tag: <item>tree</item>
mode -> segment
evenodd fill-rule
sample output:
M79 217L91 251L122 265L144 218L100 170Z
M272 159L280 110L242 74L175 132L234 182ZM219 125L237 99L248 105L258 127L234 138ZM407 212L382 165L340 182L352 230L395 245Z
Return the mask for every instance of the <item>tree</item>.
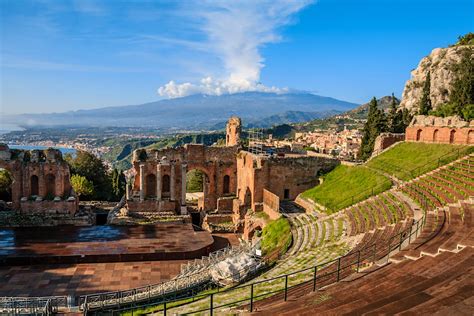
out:
M363 134L361 145L359 152L359 158L365 160L369 158L372 154L376 137L382 132L387 131L387 120L383 111L379 109L376 98L374 97L369 104L369 110L368 114L367 121L364 125Z
M430 96L430 89L431 83L430 72L428 72L424 83L422 92L422 96L419 103L419 114L422 115L428 115L431 110L432 110L432 106Z
M112 196L111 192L112 190L111 178L107 172L107 168L101 160L89 152L81 151L77 151L75 157L67 154L65 158L70 166L72 175L79 175L84 177L94 185L94 194L89 198L100 200L109 200Z
M117 169L114 169L111 176L112 188L112 199L116 201L120 200L124 194L125 193L126 181L125 176L122 172Z
M94 186L92 182L88 180L83 176L77 175L72 175L70 181L73 188L76 193L79 197L87 196L89 197L93 195L94 193Z
M0 200L10 200L11 198L11 186L13 182L11 175L8 171L4 169L0 169Z

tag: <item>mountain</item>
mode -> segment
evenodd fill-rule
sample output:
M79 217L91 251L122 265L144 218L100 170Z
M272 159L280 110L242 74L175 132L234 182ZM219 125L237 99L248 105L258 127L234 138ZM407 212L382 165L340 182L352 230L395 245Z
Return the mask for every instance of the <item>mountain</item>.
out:
M367 118L368 114L369 104L371 102L360 105L356 108L349 111L344 114L346 114L353 118ZM386 113L390 107L392 101L392 97L390 96L384 96L384 97L377 99L378 108L384 110ZM400 100L395 97L396 102L397 106L400 104Z
M308 93L293 93L283 94L252 92L216 96L198 94L181 98L170 99L137 105L106 107L97 109L72 111L60 113L36 114L24 114L6 117L6 122L26 127L25 122L32 126L102 126L155 127L170 130L206 130L223 123L232 115L240 116L244 122L257 122L265 118L265 124L286 122L285 123L303 119L302 117L317 116L324 117L339 112L343 112L355 107L356 104L328 97L320 96Z
M469 70L461 65L463 60L467 54L467 59L474 60L474 45L469 45L457 45L446 48L436 48L427 56L422 58L418 66L411 73L411 78L406 82L402 97L401 107L406 108L414 113L418 111L420 101L423 94L423 87L429 72L430 74L430 91L429 95L433 109L437 109L444 104L450 103L456 79L460 77L460 72ZM471 91L473 91L472 84L471 78ZM472 74L472 61L470 70Z

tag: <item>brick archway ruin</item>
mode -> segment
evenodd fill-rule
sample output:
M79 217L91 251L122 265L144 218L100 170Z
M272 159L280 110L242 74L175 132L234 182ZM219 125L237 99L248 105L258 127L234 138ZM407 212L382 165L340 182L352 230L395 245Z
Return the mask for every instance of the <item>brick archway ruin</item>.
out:
M205 198L202 205L202 210L208 210L217 209L217 200L225 195L224 190L224 175L229 176L229 192L235 192L236 184L236 162L235 158L238 151L238 146L226 147L210 147L194 144L188 144L183 147L158 150L136 150L133 155L133 168L135 176L128 191L127 203L130 210L135 211L151 210L158 211L167 211L174 210L183 214L186 212L186 173L190 170L197 169L206 174L208 181L206 185ZM150 196L145 195L145 175L154 174L157 180L156 191ZM169 193L165 187L169 180Z
M60 150L50 148L45 150L26 150L10 149L6 144L0 144L0 168L9 171L13 179L12 188L12 208L23 213L38 213L54 211L58 213L73 215L77 210L78 206L77 199L69 181L70 179L70 173L68 164L64 161Z
M406 141L429 142L447 144L467 144L471 145L474 144L474 135L473 133L474 121L467 122L456 116L447 117L443 118L441 117L417 115L415 116L410 124L406 129L405 138Z

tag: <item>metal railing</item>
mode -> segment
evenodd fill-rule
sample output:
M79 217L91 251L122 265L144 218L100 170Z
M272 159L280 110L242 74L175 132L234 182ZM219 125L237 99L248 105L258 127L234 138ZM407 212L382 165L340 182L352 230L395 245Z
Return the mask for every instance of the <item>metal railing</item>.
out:
M92 310L110 309L114 307L138 303L146 301L156 300L161 297L172 296L179 296L178 292L189 292L194 293L193 289L202 287L211 280L210 267L215 264L230 256L236 256L242 253L247 252L251 253L254 251L253 246L245 245L229 249L212 253L204 259L200 259L193 263L181 267L182 271L180 275L169 281L121 291L108 292L84 295L79 298L79 308L86 313ZM194 272L193 267L196 269Z
M272 278L254 282L207 294L200 294L184 299L177 299L165 301L159 304L151 304L128 308L111 310L111 315L118 315L127 311L133 313L138 308L154 307L153 312L165 315L170 312L174 314L187 314L207 312L211 315L219 309L241 306L246 306L249 312L253 312L255 305L259 300L273 296L274 301L279 299L286 301L291 290L316 291L328 285L335 283L352 274L358 272L363 267L379 261L388 262L393 252L397 252L417 238L425 226L426 218L426 213L422 218L415 222L407 228L390 237L386 243L374 243L360 249L354 250L345 255L333 260L307 268L299 270ZM219 303L219 298L222 294L236 299ZM197 306L191 306L196 302L203 303ZM248 293L242 298L242 291ZM207 307L202 307L205 303ZM282 297L274 296L281 295Z
M64 307L65 308L69 307L69 302L67 296L54 296L50 297L0 297L0 314L15 315L51 315L57 312L60 307Z

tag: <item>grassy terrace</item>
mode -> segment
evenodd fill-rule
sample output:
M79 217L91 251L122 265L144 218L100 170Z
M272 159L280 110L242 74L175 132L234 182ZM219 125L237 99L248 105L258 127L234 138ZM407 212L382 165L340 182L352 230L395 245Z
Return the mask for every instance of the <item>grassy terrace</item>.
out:
M376 157L367 163L368 167L380 170L392 175L401 180L409 180L437 168L437 167L448 163L460 157L468 154L474 152L474 146L453 145L445 144L434 144L420 143L404 142L387 151Z
M391 182L388 178L373 171L364 166L350 166L340 165L324 176L324 180L322 184L304 192L302 196L310 199L328 208L328 213L333 213L352 204L365 199L372 195L372 188L375 194L388 190L391 186Z
M283 217L279 219L271 222L263 228L261 243L261 247L264 255L268 255L273 253L277 251L281 254L284 254L290 246L292 239L291 228L289 223L287 219Z

